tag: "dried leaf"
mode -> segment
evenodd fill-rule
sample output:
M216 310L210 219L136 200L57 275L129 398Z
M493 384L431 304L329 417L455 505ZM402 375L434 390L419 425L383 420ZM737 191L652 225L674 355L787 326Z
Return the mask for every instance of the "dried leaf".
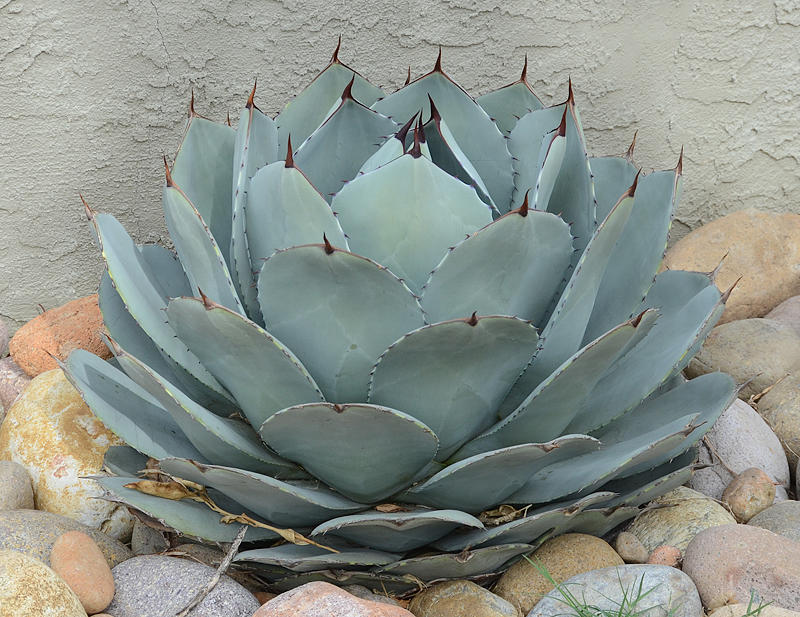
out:
M152 480L141 480L136 482L125 484L125 488L133 489L146 494L173 500L179 500L194 497L189 489L178 482L170 481L163 482Z
M380 512L385 513L408 512L412 509L395 504L386 503L384 504L375 505L374 509Z

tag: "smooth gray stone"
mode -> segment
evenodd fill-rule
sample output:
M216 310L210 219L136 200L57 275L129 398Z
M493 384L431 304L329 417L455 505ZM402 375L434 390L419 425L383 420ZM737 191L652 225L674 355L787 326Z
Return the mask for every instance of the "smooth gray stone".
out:
M748 525L760 527L796 541L800 542L800 502L796 501L785 501L773 505L759 513L749 520Z
M132 550L135 555L147 555L161 552L167 550L169 546L162 533L157 530L142 523L139 519L135 519L131 539L131 546Z
M17 463L10 461L0 461L0 510L34 509L33 491L30 477L26 469Z
M113 602L107 607L106 612L115 617L161 617L175 614L187 606L215 573L215 569L196 562L167 556L145 555L134 557L112 569L116 590ZM189 615L189 617L251 617L260 605L254 596L243 587L227 576L222 576L217 585Z

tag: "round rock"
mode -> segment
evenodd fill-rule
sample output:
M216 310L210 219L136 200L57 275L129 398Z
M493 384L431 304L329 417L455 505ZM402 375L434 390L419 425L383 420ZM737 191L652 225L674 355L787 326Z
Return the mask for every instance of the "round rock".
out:
M759 527L788 538L795 541L800 542L800 502L796 501L785 501L773 505L757 514L748 521L748 525Z
M777 384L758 401L757 406L758 413L766 420L783 445L789 465L792 469L798 464L800 451L800 372L796 371L791 373Z
M622 559L609 544L599 538L587 534L569 533L550 539L534 552L530 559L541 564L556 582L562 582L571 577L586 571L624 564ZM493 592L508 601L525 615L554 587L529 561L523 559L514 564L498 581Z
M177 613L191 602L194 597L207 583L215 573L215 569L192 561L165 556L145 555L132 558L113 568L113 575L116 591L113 601L105 610L115 617L160 617ZM189 615L193 617L251 617L260 604L251 593L227 576L223 576L217 585Z
M765 318L774 320L794 328L796 332L800 335L800 295L786 299L764 316Z
M648 559L649 555L648 551L638 538L633 534L624 531L619 533L615 541L614 547L616 551L625 563L634 564L646 563Z
M412 613L400 607L378 602L360 599L331 584L323 582L311 582L279 595L265 603L251 617L415 617Z
M0 510L33 509L34 505L33 492L30 477L26 469L19 464L9 461L0 461Z
M684 487L679 487L651 502L652 509L647 509L633 522L628 531L636 536L651 553L656 547L665 545L674 547L683 552L693 537L706 528L714 526L735 523L734 517L722 506L694 490Z
M760 599L791 610L800 610L800 543L755 526L734 524L709 528L698 534L686 549L682 569L695 583L706 608L713 609L733 602L749 602L753 589Z
M0 615L6 617L83 617L87 615L74 592L68 586L54 571L37 559L13 550L0 550Z
M721 371L729 374L739 383L749 382L740 392L739 397L746 400L772 386L792 371L800 362L800 337L792 327L767 319L754 318L726 323L714 327L698 354L692 359L685 371L689 379L710 372Z
M80 531L91 537L97 544L109 565L113 567L131 557L132 553L125 545L97 530L88 527L68 518L47 512L35 510L16 510L12 511L0 511L0 549L9 549L24 553L49 565L50 553L57 538L68 531Z
M770 478L761 470L757 468L750 468L737 475L723 492L722 501L727 503L737 520L741 522L747 522L754 516L773 504L775 497L775 486Z
M681 553L679 549L672 546L663 545L655 548L649 556L647 562L648 564L669 566L670 567L679 567L681 557Z
M790 481L789 468L780 441L765 420L752 407L737 398L723 413L699 445L699 462L711 466L696 471L688 486L713 499L720 500L725 489L734 477L728 470L738 474L748 468L756 467L762 470L776 483L776 500L786 500ZM706 439L711 447L705 444Z
M635 606L636 614L652 617L701 617L703 613L700 598L692 580L678 569L660 565L625 565L586 572L575 576L564 582L563 586L583 603L616 614L624 600L637 597L640 583L643 596ZM527 617L562 617L573 613L558 590L552 590L536 605Z
M507 601L472 582L460 580L437 584L425 590L414 597L409 606L409 610L417 617L461 617L468 609L470 617L522 617L517 608Z
M79 531L71 531L59 536L53 546L50 557L50 566L68 585L75 593L88 614L93 615L107 608L114 596L114 580L111 570L97 544L87 535Z
M59 368L42 374L32 381L9 411L0 429L0 460L12 460L24 466L32 478L36 508L70 517L91 527L95 527L116 538L126 540L130 537L133 521L125 506L102 499L105 492L97 482L88 477L99 473L103 465L103 457L109 446L122 444L93 414Z
M753 317L761 317L784 300L800 293L800 278L797 274L797 265L800 261L800 214L775 214L752 209L745 209L720 218L694 230L673 245L665 256L664 266L673 269L709 272L715 269L725 256L714 280L721 290L729 288L737 279L742 278L728 300L721 323Z
M757 610L757 617L800 617L800 612L788 610L771 604L763 606L759 608L759 602L757 601L752 604L748 603L740 603L728 605L715 609L708 614L708 617L741 617L748 614L753 615L753 611Z
M137 518L134 522L131 540L131 549L135 555L143 555L159 553L168 549L169 545L164 536L161 532L143 523Z
M31 378L16 364L12 358L8 357L0 359L0 423L2 423L5 413L13 404L25 388L30 383Z

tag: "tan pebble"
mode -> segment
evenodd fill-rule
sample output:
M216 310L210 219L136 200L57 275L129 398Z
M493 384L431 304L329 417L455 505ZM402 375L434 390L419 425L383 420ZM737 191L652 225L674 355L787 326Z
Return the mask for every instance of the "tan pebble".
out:
M673 567L678 567L681 559L681 553L679 549L675 547L666 545L662 545L655 548L647 559L647 564L658 565L663 565Z
M648 551L642 543L634 534L627 532L620 532L616 539L614 547L617 552L626 563L633 564L639 564L646 563L649 555Z
M93 615L109 606L113 598L115 589L113 575L102 553L96 543L87 535L79 531L71 531L59 536L53 546L50 557L51 567L69 586L75 593L88 614Z
M277 594L272 593L264 591L257 591L253 593L253 594L259 602L260 604L264 604L270 600L276 597Z
M761 469L753 467L744 470L732 480L723 493L722 501L728 504L737 520L741 522L746 522L773 504L776 492L776 488L770 477Z

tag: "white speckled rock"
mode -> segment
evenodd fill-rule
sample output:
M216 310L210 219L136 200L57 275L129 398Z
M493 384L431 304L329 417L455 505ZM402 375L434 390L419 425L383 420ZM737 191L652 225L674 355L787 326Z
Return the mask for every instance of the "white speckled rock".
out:
M16 363L11 357L7 357L0 359L0 422L1 424L5 415L5 411L9 409L24 389L30 383L31 379Z
M37 508L72 518L91 527L98 528L114 538L126 540L130 536L134 521L125 507L100 499L104 492L98 483L85 477L97 474L102 468L104 454L110 445L117 445L121 443L92 413L59 368L38 375L10 409L0 429L0 460L11 460L24 466L31 476Z
M5 617L86 617L86 613L76 595L56 573L39 560L14 550L0 550L0 616Z
M786 500L790 481L789 468L783 448L778 438L761 416L745 402L737 399L721 415L706 437L716 453L715 455L701 440L699 452L699 462L714 466L696 471L689 483L689 487L714 499L720 500L723 492L734 477L726 470L726 466L738 474L749 468L755 467L761 469L776 483L776 501ZM719 464L718 456L724 461L725 465Z
M634 564L604 568L583 573L564 581L564 587L587 604L610 610L618 610L626 592L629 598L635 595L641 581L643 592L650 591L636 606L637 614L644 614L650 617L701 617L703 613L700 598L692 580L678 569L660 565L643 565ZM548 593L529 613L527 617L559 617L573 613L557 589Z
M34 505L33 493L30 478L26 469L19 464L9 461L0 461L0 511L4 510L33 509Z
M115 567L113 573L116 591L113 602L104 610L115 617L161 617L175 614L186 606L215 573L215 569L199 563L167 556L147 555L134 557ZM251 617L260 605L251 593L227 576L223 576L215 587L196 608L189 613L189 617Z

